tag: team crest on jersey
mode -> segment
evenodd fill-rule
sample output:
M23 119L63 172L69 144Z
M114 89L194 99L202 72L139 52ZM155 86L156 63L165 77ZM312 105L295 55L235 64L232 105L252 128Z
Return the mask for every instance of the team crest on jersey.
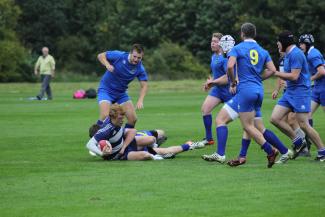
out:
M305 109L305 105L301 105L301 109L305 110L303 109Z

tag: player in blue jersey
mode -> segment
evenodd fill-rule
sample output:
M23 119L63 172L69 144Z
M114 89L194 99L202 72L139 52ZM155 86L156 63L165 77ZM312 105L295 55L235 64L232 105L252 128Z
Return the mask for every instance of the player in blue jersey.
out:
M283 118L283 121L287 122L298 137L304 138L306 141L307 147L301 152L300 152L299 156L309 157L311 156L310 151L311 143L308 137L307 138L304 132L300 127L296 119L295 114L294 112L289 112L288 115ZM272 93L272 99L274 99L275 100L278 96L282 88L283 88L283 94L286 90L286 85L287 87L286 81L282 80L283 79L278 78L276 84L275 90ZM284 57L285 53L280 50L279 53L280 53L279 70L280 72L284 72Z
M222 130L217 134L217 138L218 144L216 152L210 155L203 155L202 158L208 161L215 161L223 164L226 160L225 151L228 137L228 133L227 124L235 120L239 116L238 111L238 93L230 99L232 100L227 101L223 107L218 114L216 120L217 127ZM255 116L254 123L257 128L261 132L262 132L264 137L271 145L275 147L280 151L282 155L278 162L279 163L284 163L288 161L292 154L292 151L286 148L282 142L273 134L273 132L265 128L261 118L262 118L261 110L257 110ZM245 163L247 151L251 140L249 135L244 131L242 139L242 146L238 158L229 161L227 165L233 166L237 166ZM220 45L225 52L229 52L234 45L234 39L228 35L221 38Z
M311 80L314 81L314 86L312 90L312 94L311 113L312 114L316 111L319 106L322 106L324 112L325 110L325 67L324 69L325 63L324 58L323 56L318 49L313 46L314 42L314 37L310 34L302 34L299 39L299 43L300 47L306 55L310 73L311 73ZM314 125L310 116L309 122L312 127Z
M300 127L318 148L318 154L316 159L320 161L325 161L325 149L317 131L310 126L308 122L308 114L311 110L311 92L310 75L307 60L303 53L294 43L294 37L292 33L286 30L279 34L277 45L278 45L279 50L286 53L284 61L284 72L275 72L275 75L287 81L287 87L285 93L278 102L278 104L274 107L271 118L271 122L283 132L292 139L294 150L295 151L294 158L306 147L306 143L302 137L297 136L288 124L282 119L291 111L296 112L296 118Z
M267 69L264 74L263 78L267 78L273 74L276 70L272 60L268 52L258 45L254 39L256 35L256 26L250 23L244 23L241 27L241 37L243 41L232 49L229 54L228 65L228 73L231 83L231 92L235 92L237 88L238 102L238 109L241 122L244 129L261 147L267 154L268 164L268 168L271 168L275 162L278 151L271 146L269 142L267 142L263 135L254 125L254 119L256 115L256 112L261 110L264 92L262 82L262 73L265 65ZM237 62L239 83L238 86L234 73L234 69Z
M213 145L214 143L212 132L212 117L211 113L213 109L221 103L228 101L232 96L229 91L228 79L226 73L227 62L227 58L223 56L223 52L219 44L220 39L223 35L220 33L213 33L211 41L211 49L213 53L211 60L210 66L213 78L209 77L204 85L204 90L207 91L210 89L209 95L206 98L202 105L201 111L202 111L204 127L205 127L205 139L200 144L207 145Z
M134 107L127 92L128 84L136 78L139 80L141 88L139 98L136 105L137 109L143 109L143 101L147 91L147 80L148 80L146 71L142 63L142 59L144 54L144 50L142 46L138 44L134 44L129 52L117 51L109 51L98 54L98 59L101 63L107 69L99 84L98 93L98 101L100 109L100 118L97 124L102 124L102 122L109 114L111 104L116 103L121 104L126 112L126 116L128 120L126 127L130 129L134 127L137 119Z

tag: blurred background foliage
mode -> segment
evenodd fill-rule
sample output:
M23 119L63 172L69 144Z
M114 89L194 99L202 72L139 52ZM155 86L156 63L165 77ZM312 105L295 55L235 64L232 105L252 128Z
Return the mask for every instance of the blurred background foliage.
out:
M240 25L244 22L253 22L257 27L257 41L270 52L275 62L277 62L276 36L281 30L290 29L297 37L303 33L312 33L316 40L315 46L323 52L325 47L325 0L246 0L242 1L232 0L27 0L0 0L0 82L23 81L35 81L33 74L34 64L43 46L48 46L57 63L58 80L80 80L95 79L104 73L104 68L100 66L96 58L98 53L108 50L129 50L132 43L142 43L145 48L144 64L151 79L159 80L166 79L202 79L208 75L211 52L210 47L210 40L213 32L220 32L233 35L237 42L240 42L239 33Z

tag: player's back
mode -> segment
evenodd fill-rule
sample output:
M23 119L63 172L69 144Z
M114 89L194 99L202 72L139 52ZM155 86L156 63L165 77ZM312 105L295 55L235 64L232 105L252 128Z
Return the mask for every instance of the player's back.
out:
M262 75L265 64L271 60L269 53L265 50L254 40L249 39L242 42L233 48L230 52L229 56L235 56L237 59L239 83L238 89L244 88L246 89L251 88L262 87Z
M315 75L317 72L317 68L321 65L325 65L324 57L323 56L317 48L311 47L309 51L308 52L307 59L310 73L312 74L310 75ZM325 76L322 76L322 77L316 80L315 81L314 85L317 87L321 87L325 89Z

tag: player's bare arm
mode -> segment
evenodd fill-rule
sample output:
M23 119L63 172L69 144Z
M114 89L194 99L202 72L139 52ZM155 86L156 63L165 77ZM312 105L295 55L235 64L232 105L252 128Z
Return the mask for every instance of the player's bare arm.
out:
M302 69L293 69L292 68L291 73L280 72L278 71L275 72L275 76L279 77L280 78L285 80L296 81L299 77L301 70Z
M234 73L234 67L236 63L236 57L232 56L230 58L229 56L227 67L227 75L229 76L230 82L230 89L231 93L235 94L236 90L235 90L237 83Z
M102 65L105 66L108 71L113 72L114 70L114 66L111 65L108 61L106 57L106 52L101 52L103 53L98 54L97 58Z
M129 145L135 137L136 133L136 130L133 128L128 128L125 133L125 138L121 149L119 153L122 154L123 154L125 150Z
M148 82L146 81L140 81L140 89L139 98L136 105L136 109L142 109L144 107L143 104L144 98L147 92L148 88Z
M311 80L313 81L319 79L324 76L325 76L325 69L324 65L321 65L317 67L317 73L315 75L311 76Z

